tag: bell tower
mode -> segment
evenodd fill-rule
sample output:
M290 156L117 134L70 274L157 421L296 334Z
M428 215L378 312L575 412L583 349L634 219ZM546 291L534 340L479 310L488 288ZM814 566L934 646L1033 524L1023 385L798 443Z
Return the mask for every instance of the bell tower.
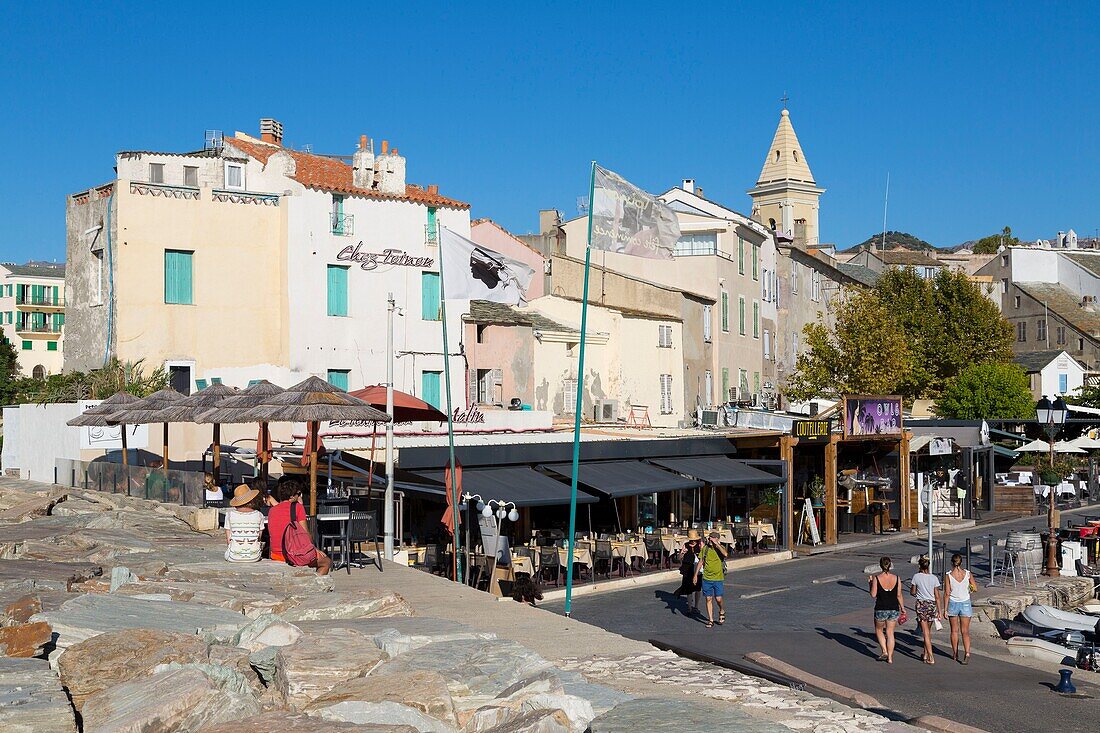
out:
M785 234L804 247L813 247L819 245L819 200L825 189L817 186L791 122L784 97L784 105L779 122L755 187L747 192L753 198L752 218L780 234Z

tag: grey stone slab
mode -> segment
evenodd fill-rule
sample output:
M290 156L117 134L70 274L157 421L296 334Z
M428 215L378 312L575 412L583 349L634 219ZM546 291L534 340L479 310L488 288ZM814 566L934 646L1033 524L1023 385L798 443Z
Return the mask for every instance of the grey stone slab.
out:
M305 621L296 623L305 631L312 632L335 628L350 628L372 637L373 641L392 658L409 651L435 642L451 642L461 640L488 640L497 638L495 633L476 630L463 624L443 619L414 616L376 619L357 619L334 621Z
M199 730L203 727L258 715L261 711L259 701L248 692L241 694L238 690L247 688L247 682L228 679L233 673L227 669L215 678L198 666L187 666L162 671L141 679L113 686L89 698L83 706L82 713L85 731L97 733L181 733Z
M7 733L77 733L75 715L60 681L44 660L0 657L0 731Z
M697 700L645 698L622 703L592 721L590 727L591 733L637 733L642 730L651 733L683 733L688 730L697 733L724 733L728 731L740 731L756 733L790 733L789 727L755 718L741 711L738 706Z
M391 724L406 725L422 733L457 733L457 729L412 707L391 701L370 702L354 701L343 701L312 712L323 719L360 724Z
M188 633L205 632L217 639L230 640L249 620L241 614L214 607L182 602L145 600L119 595L84 594L66 602L58 610L36 614L31 621L47 621L57 635L55 657L68 647L102 633L127 629L145 628Z
M202 728L198 733L382 733L419 733L415 728L405 725L373 724L359 724L347 723L283 711L272 711L256 716L232 722Z
M280 614L291 621L367 619L371 618L412 616L413 611L406 601L397 594L380 591L376 589L369 589L361 591L349 592L335 591L331 593L315 594L297 599L295 603L281 609Z
M383 660L383 653L365 636L349 629L334 629L322 634L302 636L296 643L278 648L275 656L276 670L275 685L284 694L289 707L299 710L351 679L370 673Z

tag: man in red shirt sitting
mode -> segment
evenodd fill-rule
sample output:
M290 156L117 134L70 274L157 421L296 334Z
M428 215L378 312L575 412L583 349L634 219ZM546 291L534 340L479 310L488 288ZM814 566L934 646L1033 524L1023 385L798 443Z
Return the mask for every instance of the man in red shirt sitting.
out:
M282 549L282 539L291 517L292 505L294 509L294 515L300 527L307 529L307 513L302 501L303 486L298 482L293 480L279 482L275 489L276 504L269 495L267 500L271 507L268 513L267 524L269 536L269 558L275 561L286 562ZM316 568L319 575L326 575L331 571L332 560L318 549L316 561L310 565Z

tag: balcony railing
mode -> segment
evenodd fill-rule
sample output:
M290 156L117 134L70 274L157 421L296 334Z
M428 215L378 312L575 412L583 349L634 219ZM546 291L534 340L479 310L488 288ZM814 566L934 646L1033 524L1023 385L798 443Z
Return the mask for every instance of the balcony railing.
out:
M61 308L65 307L65 300L63 296L54 297L52 294L46 295L16 294L16 304L20 306L49 307L57 307Z
M332 212L330 216L331 230L332 234L339 236L353 236L354 230L354 215Z
M434 226L425 225L425 242L427 246L438 246L439 239L438 238L438 233L439 229L438 224Z
M61 334L63 326L59 325L55 325L51 323L41 324L37 324L30 322L20 322L16 321L16 331L20 333L55 334Z

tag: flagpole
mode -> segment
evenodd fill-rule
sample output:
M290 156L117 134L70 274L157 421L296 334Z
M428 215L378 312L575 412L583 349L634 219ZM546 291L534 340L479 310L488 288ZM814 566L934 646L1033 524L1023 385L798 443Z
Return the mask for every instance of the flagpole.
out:
M568 538L566 591L564 613L569 618L572 608L573 565L575 546L575 537L581 418L583 405L584 377L584 365L586 342L586 330L592 233L595 174L596 163L592 160L589 203L589 216L584 269L581 316L576 399L575 410Z
M449 463L451 479L452 527L452 546L454 550L453 569L455 583L461 576L461 567L459 535L458 529L459 519L458 504L459 504L457 476L455 470L455 459L452 398L446 302L444 269L443 238L440 231L439 240L439 257L441 313L443 329L443 348L445 388L447 411Z

